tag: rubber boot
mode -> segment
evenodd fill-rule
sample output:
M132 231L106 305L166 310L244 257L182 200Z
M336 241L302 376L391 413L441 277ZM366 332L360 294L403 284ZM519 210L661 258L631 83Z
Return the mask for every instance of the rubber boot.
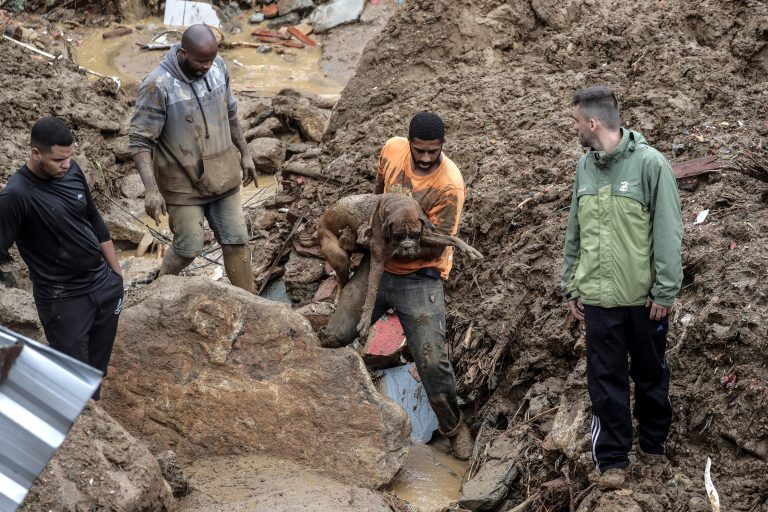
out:
M464 421L460 420L456 427L452 430L446 433L447 432L439 431L443 436L449 438L454 457L461 460L468 460L472 455L474 448L474 441L470 430Z
M250 251L247 245L222 245L225 271L230 283L247 291L253 294L253 283L254 281L252 272Z
M598 485L601 489L608 490L613 490L623 488L626 478L626 468L612 468L601 473L597 480Z
M183 257L176 254L172 246L165 254L161 266L159 275L177 275L192 262L194 258Z

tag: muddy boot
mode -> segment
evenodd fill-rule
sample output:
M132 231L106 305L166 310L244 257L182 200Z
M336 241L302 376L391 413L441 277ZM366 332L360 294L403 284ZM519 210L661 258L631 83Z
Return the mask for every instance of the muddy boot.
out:
M604 490L613 490L623 488L626 478L626 468L612 468L601 473L597 479L597 483L600 488Z
M222 249L225 269L227 277L231 284L252 293L254 280L252 272L250 251L247 245L221 245Z
M195 259L177 255L172 246L165 254L161 266L159 276L168 275L177 275Z
M470 430L463 420L460 420L457 426L449 432L445 433L440 431L442 435L450 440L451 447L454 457L461 460L468 460L472 455L474 447L474 441Z
M638 452L638 461L643 467L642 476L660 478L669 465L669 461L665 454L655 454L645 453L640 449Z

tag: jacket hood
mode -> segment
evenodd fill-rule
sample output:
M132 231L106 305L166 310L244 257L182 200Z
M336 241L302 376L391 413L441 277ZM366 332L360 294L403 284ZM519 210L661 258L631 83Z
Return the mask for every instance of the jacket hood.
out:
M191 83L196 80L186 76L179 66L177 55L181 47L178 43L173 45L163 58L160 64L161 67L168 72L175 78L186 83Z
M612 152L607 154L604 152L592 150L591 153L595 160L595 164L600 168L604 168L609 166L633 152L640 146L647 146L647 142L643 135L638 132L630 130L625 128L621 128L622 134L622 138L618 146Z

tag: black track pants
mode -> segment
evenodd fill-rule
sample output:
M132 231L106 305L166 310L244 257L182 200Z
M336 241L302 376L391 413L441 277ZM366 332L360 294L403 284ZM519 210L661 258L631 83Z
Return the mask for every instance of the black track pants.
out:
M598 472L626 466L633 439L632 417L630 412L629 379L630 375L635 385L635 405L634 410L640 447L645 453L664 454L664 446L671 426L672 410L669 398L669 371L665 357L668 323L666 318L660 321L649 320L649 307L628 307L606 308L585 305L585 316L587 347L587 379L593 414L592 427L592 453Z
M123 279L117 274L112 272L108 281L94 291L76 298L58 301L36 301L37 310L49 344L53 348L101 371L106 375L115 337L123 299ZM95 400L99 400L100 388L92 395Z

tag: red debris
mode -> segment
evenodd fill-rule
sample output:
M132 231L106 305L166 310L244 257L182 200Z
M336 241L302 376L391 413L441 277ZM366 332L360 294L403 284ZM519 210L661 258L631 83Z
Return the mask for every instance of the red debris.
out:
M336 288L338 284L337 278L333 276L328 278L321 283L312 300L312 302L321 302L334 297Z
M278 6L275 2L274 4L267 4L262 6L262 12L265 18L273 18L277 17L279 12Z
M309 46L316 46L317 43L302 32L296 27L288 27L287 32L303 43Z

